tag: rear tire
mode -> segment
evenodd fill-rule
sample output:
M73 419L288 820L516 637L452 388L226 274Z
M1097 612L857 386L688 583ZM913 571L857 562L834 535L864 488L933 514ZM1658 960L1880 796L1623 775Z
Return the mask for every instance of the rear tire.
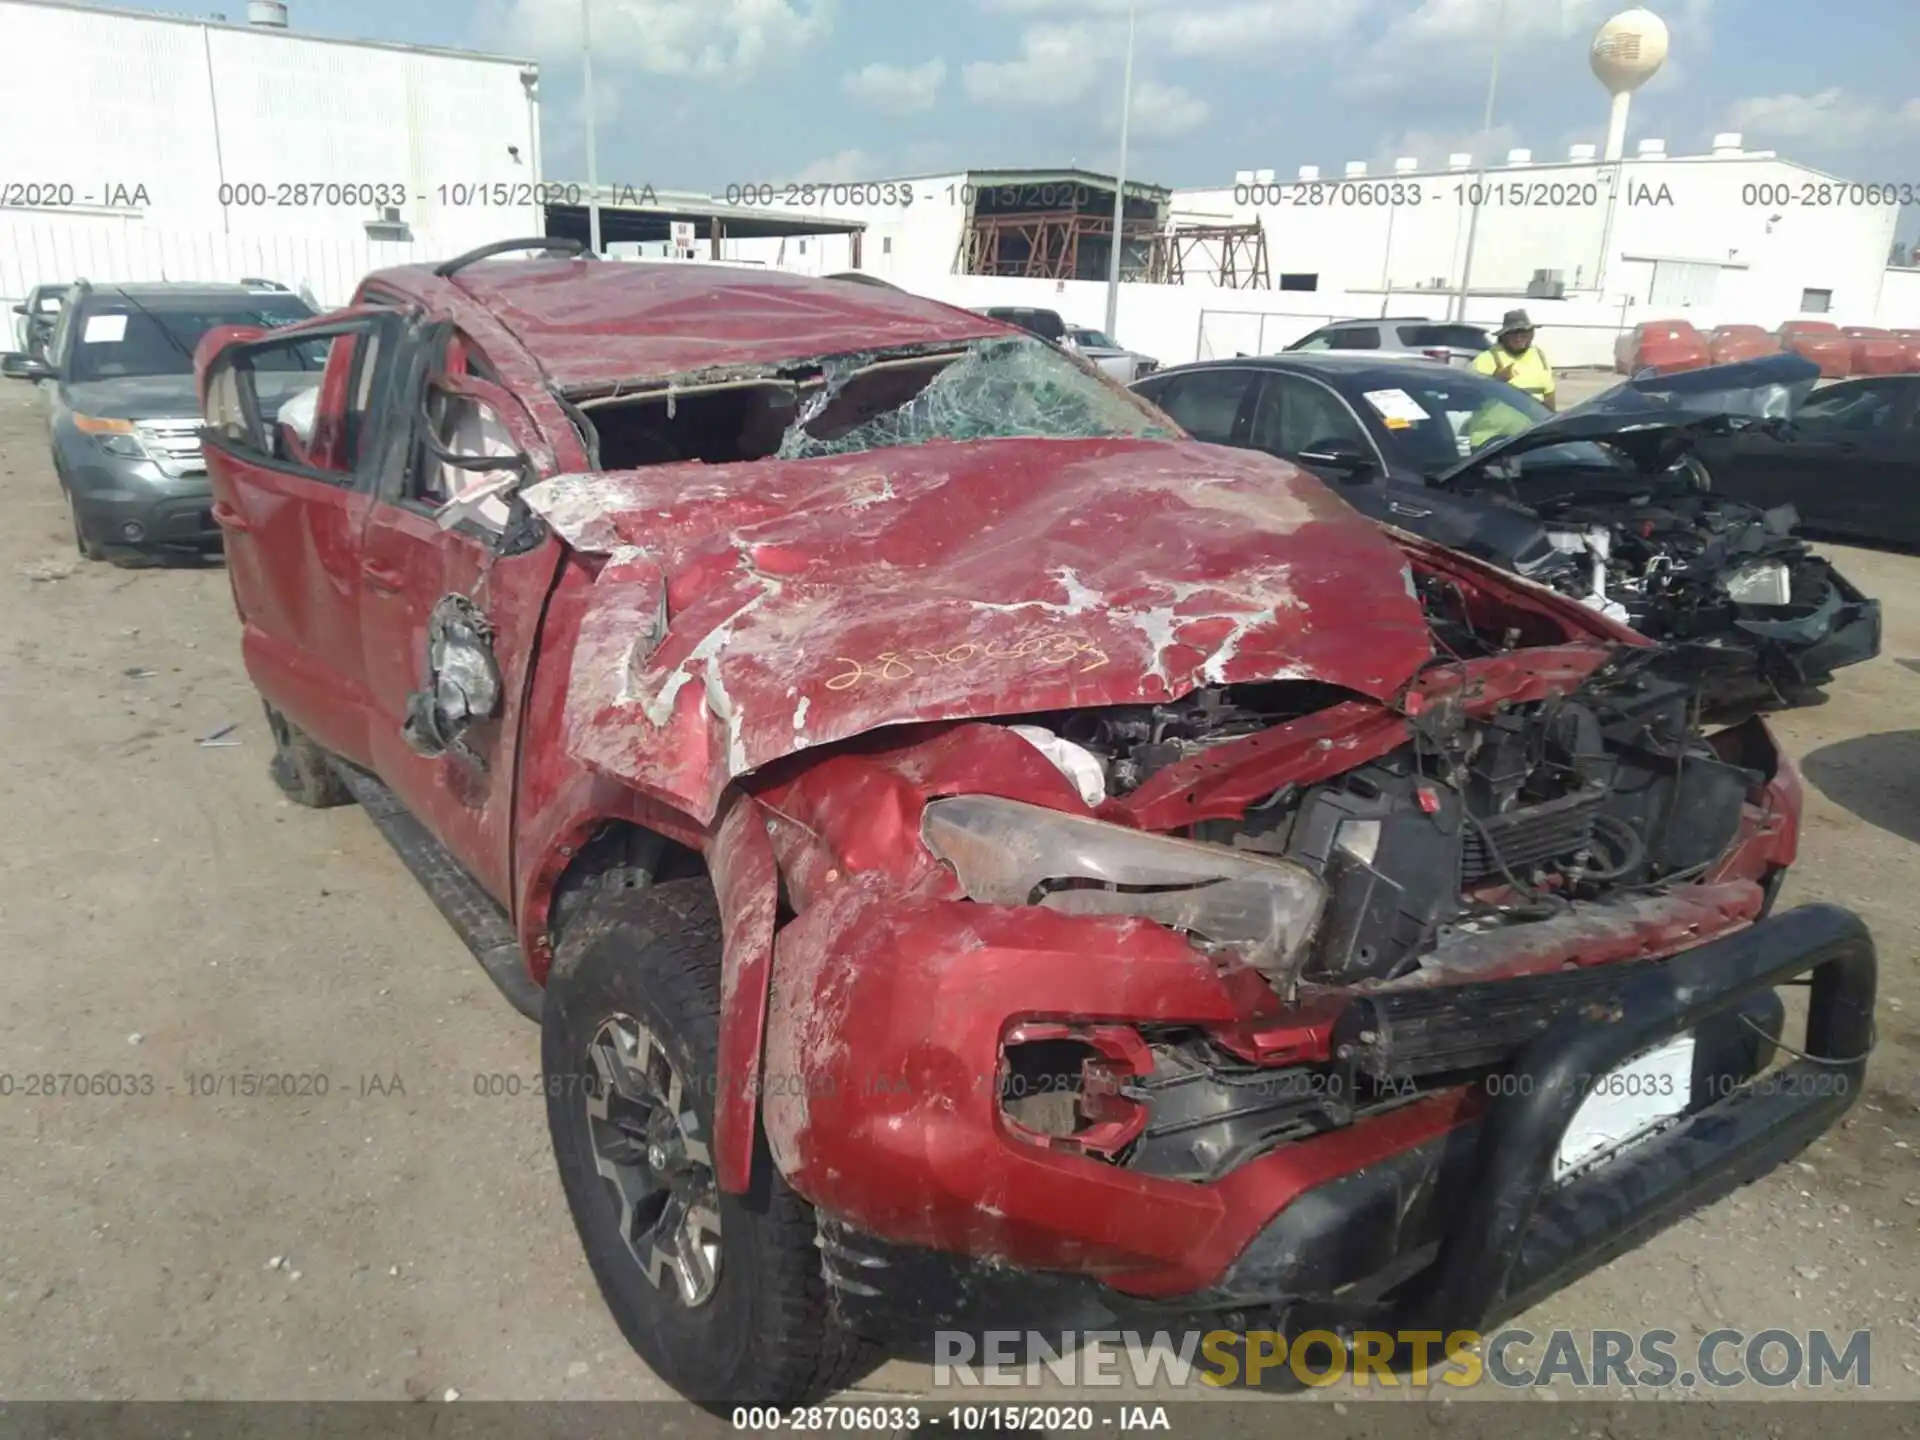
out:
M718 906L709 880L699 877L595 896L570 923L558 944L543 1009L542 1059L550 1133L570 1211L601 1293L628 1342L659 1378L693 1402L721 1414L731 1405L793 1405L843 1387L863 1367L869 1352L833 1319L810 1206L783 1183L762 1147L749 1195L725 1195L714 1182L710 1152L717 1065L721 930Z
M310 808L331 808L351 803L352 796L335 770L327 753L269 704L264 707L275 747L269 766L270 775L283 793L295 803Z

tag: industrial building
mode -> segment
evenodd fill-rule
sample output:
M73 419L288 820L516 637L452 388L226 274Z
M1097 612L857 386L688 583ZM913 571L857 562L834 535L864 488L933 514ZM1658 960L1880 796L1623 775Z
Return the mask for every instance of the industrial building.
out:
M1829 175L1723 132L1693 153L1673 153L1661 137L1628 142L1632 97L1664 64L1670 36L1659 17L1638 7L1612 17L1595 34L1588 60L1607 97L1603 142L1572 144L1563 158L1529 151L1400 158L1383 174L1356 160L1325 171L1309 163L1282 180L1274 169L1241 169L1229 183L1173 190L1128 178L1122 273L1117 339L1171 360L1276 349L1330 319L1387 313L1491 322L1517 303L1532 309L1559 364L1610 364L1613 335L1639 321L1685 317L1702 326L1824 317L1842 324L1910 325L1920 321L1920 271L1888 268L1901 197L1899 188ZM843 250L835 258L922 293L966 304L1051 305L1077 324L1101 323L1116 178L1079 171L1022 170L912 177L815 187L790 198L865 221L864 254Z
M1701 326L1824 317L1842 324L1915 324L1920 272L1888 270L1898 208L1882 188L1834 177L1721 133L1700 153L1674 154L1656 137L1609 161L1595 144L1573 145L1563 160L1514 149L1494 163L1457 153L1434 165L1403 157L1387 175L1351 161L1327 176L1310 164L1282 182L1269 170L1240 171L1232 183L1178 190L1128 179L1118 340L1170 361L1273 350L1331 319L1390 313L1489 323L1516 304L1531 307L1558 364L1608 364L1617 331L1646 320L1687 316ZM1048 305L1079 325L1102 323L1116 178L1080 170L994 170L783 188L767 208L808 206L860 222L860 234L728 243L720 256L822 273L854 268L954 304Z
M1369 175L1365 163L1351 162L1327 176L1310 164L1282 183L1269 171L1240 172L1233 185L1174 192L1173 219L1190 223L1259 223L1279 289L1406 296L1445 304L1464 281L1473 296L1604 300L1644 318L1698 310L1770 325L1798 316L1829 315L1846 323L1872 323L1879 307L1898 210L1876 187L1849 182L1764 151L1744 151L1740 134L1720 134L1705 154L1671 155L1662 139L1641 139L1633 157L1604 161L1591 144L1573 146L1565 159L1538 159L1528 150L1513 150L1489 167L1463 153L1434 166L1406 157L1387 175Z
M1270 170L1239 171L1232 186L1181 192L1175 206L1189 220L1260 224L1286 289L1390 295L1408 291L1540 300L1582 299L1621 306L1622 322L1694 312L1771 325L1793 317L1832 315L1851 323L1872 323L1878 313L1899 207L1898 188L1853 183L1762 151L1746 151L1740 133L1716 134L1705 153L1670 156L1665 139L1645 138L1626 154L1633 95L1663 68L1671 40L1665 22L1644 7L1617 13L1599 28L1589 49L1589 67L1609 97L1604 143L1575 143L1561 160L1514 148L1501 157L1455 153L1430 166L1417 156L1396 159L1391 176L1370 176L1365 162L1347 161L1336 176L1306 164L1285 184Z
M59 116L58 122L0 128L0 297L16 301L37 284L70 280L229 280L258 275L308 290L323 305L343 302L363 273L379 266L442 258L502 238L542 234L589 239L589 188L577 177L547 175L542 159L538 67L531 60L417 45L335 39L300 33L286 3L252 0L244 23L48 0L0 0L0 27L15 53L36 59L11 71L8 100L16 116ZM713 196L661 192L647 175L611 174L599 186L602 249L621 257L737 259L815 270L859 267L861 220L813 216Z
M1390 313L1490 322L1515 303L1532 307L1558 363L1605 363L1619 328L1682 314L1701 324L1824 316L1844 324L1920 325L1920 270L1888 270L1899 197L1811 169L1726 133L1686 154L1650 137L1628 142L1631 97L1666 57L1666 27L1639 9L1612 19L1595 38L1590 63L1610 96L1604 143L1574 145L1565 153L1404 157L1382 174L1362 163L1239 171L1215 184L1176 190L1139 176L1124 180L1118 339L1168 361L1277 348L1330 319ZM334 305L373 267L444 257L501 238L541 233L587 240L594 228L582 177L547 174L542 158L538 67L517 57L304 35L279 0L252 0L243 23L48 0L0 0L0 25L20 55L8 96L16 115L59 116L61 122L0 129L0 301L47 281L275 278ZM622 259L726 261L821 274L855 269L952 303L1049 305L1077 324L1103 324L1118 178L1081 169L1008 168L808 184L758 184L702 194L657 190L646 175L602 175L597 209L603 253Z
M859 221L863 233L832 238L801 251L799 242L743 244L725 247L723 258L782 265L816 274L855 268L912 288L942 274L1094 281L1106 278L1110 263L1116 178L1067 168L974 170L828 183L734 187L718 198L731 207L757 206L766 215L847 217ZM1123 273L1128 278L1146 279L1155 242L1165 229L1173 192L1153 183L1131 179L1125 186Z
M768 266L814 275L862 268L865 222L855 217L813 215L790 208L765 208L736 199L644 186L602 184L597 187L600 252L611 259L661 261L721 261ZM589 186L569 182L549 186L543 225L531 232L591 244L593 229Z
M1879 307L1898 208L1870 188L1743 145L1741 135L1720 134L1703 154L1669 154L1663 139L1641 139L1633 156L1607 161L1588 143L1550 160L1516 149L1489 166L1464 153L1432 165L1403 157L1389 175L1369 175L1365 162L1349 162L1326 178L1311 164L1283 183L1270 171L1241 171L1230 185L1176 189L1128 180L1123 280L1366 297L1413 294L1411 304L1445 311L1463 281L1472 297L1607 302L1638 314L1712 310L1771 323L1801 315L1831 315L1848 323L1871 323ZM793 205L860 220L865 234L810 246L730 245L724 255L816 271L855 267L913 289L949 275L1102 282L1108 271L1115 178L1080 170L999 170L907 177L791 189Z
M13 182L2 214L6 223L58 221L86 244L91 232L146 230L430 243L451 252L504 234L538 232L542 219L537 67L529 60L420 46L330 39L290 29L288 7L274 0L251 0L245 24L42 0L0 0L0 30L9 41L8 105L15 122L0 129L0 173Z

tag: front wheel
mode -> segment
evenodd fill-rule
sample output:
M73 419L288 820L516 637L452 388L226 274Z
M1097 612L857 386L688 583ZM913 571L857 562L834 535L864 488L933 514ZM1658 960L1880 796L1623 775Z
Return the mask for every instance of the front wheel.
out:
M749 1195L726 1195L717 1186L710 1149L716 1088L721 926L711 882L701 877L601 895L570 921L559 943L543 1007L542 1061L550 1133L568 1206L601 1293L628 1342L657 1375L685 1397L716 1412L727 1406L795 1404L843 1386L864 1358L863 1350L831 1316L811 1208L782 1182L763 1151Z
M81 515L79 505L71 490L63 484L62 489L69 509L73 536L77 552L85 559L97 562L106 558L106 550L87 534Z
M275 783L290 800L308 808L330 808L351 803L352 796L325 751L274 707L265 704L265 711L275 750L269 762L269 772Z
M1713 488L1711 473L1706 464L1695 455L1687 454L1674 467L1675 473L1680 476L1698 492L1709 493Z

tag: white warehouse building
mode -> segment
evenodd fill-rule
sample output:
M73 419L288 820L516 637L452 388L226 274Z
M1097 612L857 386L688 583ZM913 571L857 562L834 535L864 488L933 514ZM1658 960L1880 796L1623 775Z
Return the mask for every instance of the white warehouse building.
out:
M1117 302L1117 339L1170 361L1276 350L1328 320L1391 315L1492 324L1521 303L1534 315L1547 352L1562 366L1612 363L1614 337L1636 323L1684 318L1703 329L1723 323L1777 324L1812 315L1845 325L1920 324L1920 269L1888 269L1900 205L1917 199L1913 184L1854 183L1717 134L1701 153L1673 154L1661 138L1627 146L1633 96L1663 67L1671 38L1663 20L1642 7L1611 16L1594 34L1586 59L1608 98L1604 143L1573 144L1562 159L1516 148L1501 156L1400 157L1384 175L1355 160L1326 173L1309 164L1282 180L1273 170L1241 170L1230 183L1169 191L1130 180L1121 270L1126 283ZM1055 307L1072 323L1096 325L1104 313L1113 179L1081 173L1023 170L820 187L819 209L859 215L867 227L851 263L908 288L964 303Z
M279 0L251 0L244 23L44 0L0 0L0 31L9 41L8 124L0 132L0 295L17 297L34 284L64 280L231 279L249 273L308 287L331 303L370 265L455 253L493 239L543 232L537 66L529 60L402 44L337 40L296 32Z
M1168 362L1275 351L1330 320L1392 314L1493 325L1508 308L1528 307L1556 365L1611 365L1615 335L1639 322L1686 317L1699 327L1821 317L1843 325L1920 326L1920 270L1888 269L1900 197L1897 186L1849 182L1719 134L1702 154L1670 154L1661 139L1641 140L1634 153L1607 162L1590 143L1550 161L1517 150L1488 165L1458 153L1432 165L1407 157L1384 175L1352 161L1328 176L1310 165L1283 182L1270 171L1240 171L1232 184L1172 190L1130 178L1116 340ZM821 273L855 268L921 294L963 305L1026 305L1056 309L1073 325L1103 324L1114 177L1067 170L991 170L776 189L750 197L767 208L841 215L864 226L862 234L730 245L727 256Z
M1738 134L1720 134L1705 154L1669 155L1662 139L1641 140L1634 155L1612 163L1597 158L1595 145L1574 145L1564 160L1543 161L1520 149L1483 168L1472 155L1454 154L1439 166L1408 157L1383 176L1354 161L1327 175L1310 165L1282 183L1269 171L1240 172L1233 185L1173 192L1175 222L1261 223L1277 288L1388 295L1422 291L1430 309L1466 282L1470 296L1584 299L1621 306L1626 321L1702 314L1716 323L1748 321L1769 326L1799 316L1825 315L1847 325L1876 322L1899 210L1897 187L1850 182L1762 151L1746 151Z

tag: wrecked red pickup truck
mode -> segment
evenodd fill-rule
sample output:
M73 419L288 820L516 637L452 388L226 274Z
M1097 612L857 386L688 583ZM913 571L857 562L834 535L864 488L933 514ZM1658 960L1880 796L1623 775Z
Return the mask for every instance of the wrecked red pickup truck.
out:
M1872 943L1852 914L1820 905L1768 916L1797 839L1799 779L1760 721L1702 734L1694 662L1554 593L1368 521L1283 461L1200 444L1068 355L994 321L883 289L722 268L490 257L543 240L368 277L349 309L279 331L210 334L197 357L208 457L249 671L269 707L278 783L303 804L362 803L507 995L541 1022L549 1122L566 1197L602 1293L634 1347L668 1383L705 1404L791 1401L846 1379L867 1335L1042 1319L1067 1309L1261 1328L1469 1328L1511 1313L1808 1144L1858 1095L1876 977ZM312 368L314 404L267 414L256 375ZM1784 1046L1780 984L1811 977L1804 1039ZM1797 1083L1749 1083L1784 1050Z

